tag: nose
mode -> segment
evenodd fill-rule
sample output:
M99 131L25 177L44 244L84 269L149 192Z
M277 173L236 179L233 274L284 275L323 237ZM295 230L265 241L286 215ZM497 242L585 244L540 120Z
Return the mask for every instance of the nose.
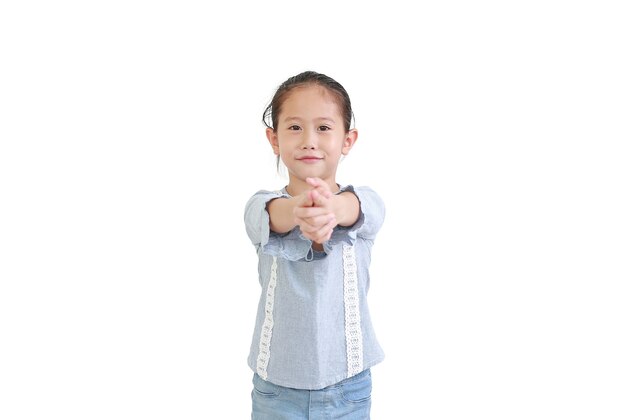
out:
M302 141L302 149L316 149L317 147L317 139L315 133L312 132L308 130L305 130Z

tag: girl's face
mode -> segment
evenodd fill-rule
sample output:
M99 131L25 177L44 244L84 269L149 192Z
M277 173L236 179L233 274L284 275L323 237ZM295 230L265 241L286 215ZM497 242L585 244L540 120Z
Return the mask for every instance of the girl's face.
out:
M278 128L274 130L267 128L266 133L275 154L280 156L289 172L290 185L295 187L304 183L307 177L319 177L329 184L332 188L336 187L335 176L337 168L341 155L347 155L355 142L358 134L356 130L345 131L341 112L334 99L325 88L315 85L294 88L282 104L278 120Z

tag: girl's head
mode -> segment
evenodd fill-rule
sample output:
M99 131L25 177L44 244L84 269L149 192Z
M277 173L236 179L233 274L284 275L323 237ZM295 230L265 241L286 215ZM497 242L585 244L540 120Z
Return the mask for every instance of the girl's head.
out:
M353 116L349 96L340 83L325 75L309 71L290 78L279 87L263 115L263 119L266 126L266 135L277 158L277 164L282 159L289 172L290 187L294 190L299 190L298 186L306 185L306 177L319 177L330 185L335 185L335 175L340 158L350 151L358 136L357 129L349 129Z
M279 117L283 103L294 89L305 86L318 86L324 88L333 98L342 113L344 130L348 132L354 117L349 96L347 92L342 85L330 77L313 71L306 71L295 76L291 77L281 84L276 91L270 103L266 108L263 114L263 121L266 127L277 130Z

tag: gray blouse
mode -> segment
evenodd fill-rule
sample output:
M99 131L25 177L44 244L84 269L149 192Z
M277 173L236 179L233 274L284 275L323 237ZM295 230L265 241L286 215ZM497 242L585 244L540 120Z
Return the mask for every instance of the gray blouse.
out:
M312 241L305 238L297 227L283 235L269 230L269 215L266 209L267 202L280 197L290 197L286 191L259 191L246 203L245 214L246 231L257 251L259 279L262 289L248 362L249 366L265 380L281 386L302 389L320 389L352 376L382 361L384 354L374 334L367 303L371 249L376 235L384 220L385 208L379 196L371 188L344 186L337 192L352 191L360 201L360 214L356 223L348 228L336 226L330 239L323 244L324 252L312 250Z

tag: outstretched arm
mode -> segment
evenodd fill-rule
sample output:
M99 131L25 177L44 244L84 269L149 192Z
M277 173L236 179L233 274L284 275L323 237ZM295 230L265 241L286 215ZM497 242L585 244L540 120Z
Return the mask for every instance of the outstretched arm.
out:
M287 233L298 225L303 235L318 245L324 243L331 237L333 230L337 225L346 227L351 226L358 220L360 209L360 202L352 192L347 191L340 194L333 194L327 184L319 178L307 178L307 182L312 188L298 196L287 198L277 198L268 203L267 208L270 218L270 229L277 233Z

